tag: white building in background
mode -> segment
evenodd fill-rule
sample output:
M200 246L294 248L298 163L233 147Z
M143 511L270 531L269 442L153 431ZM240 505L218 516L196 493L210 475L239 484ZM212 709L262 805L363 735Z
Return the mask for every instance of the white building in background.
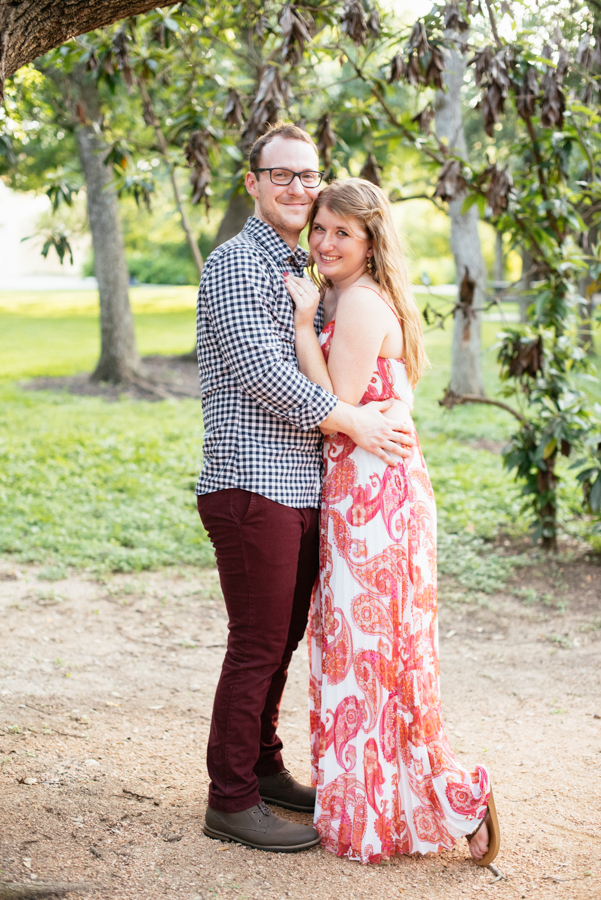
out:
M46 196L12 191L0 179L0 290L75 289L96 287L96 280L92 278L82 279L82 271L90 243L89 235L77 236L72 242L74 265L67 259L62 266L55 251L52 247L45 260L41 254L43 239L34 235L40 230L39 218L51 208L50 200Z

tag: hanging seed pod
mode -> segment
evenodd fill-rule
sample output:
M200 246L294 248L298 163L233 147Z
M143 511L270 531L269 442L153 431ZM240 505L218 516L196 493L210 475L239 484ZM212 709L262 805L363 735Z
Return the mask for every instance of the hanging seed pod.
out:
M282 62L288 62L294 65L299 65L302 60L305 43L311 40L310 26L301 13L288 3L282 9L279 22L284 40L282 51Z
M86 69L91 72L95 72L98 68L99 63L98 58L94 50L92 50L88 58L86 65Z
M543 344L541 336L535 339L527 340L517 336L511 345L508 363L508 371L510 376L518 378L526 375L532 378L536 377L538 373L543 371Z
M492 136L494 127L504 109L504 104L511 84L507 65L508 61L506 48L495 54L491 47L485 47L474 55L470 63L475 65L475 79L477 84L484 87L479 108L482 110L485 130L488 135Z
M367 21L367 27L370 34L374 37L378 37L382 31L381 26L379 14L378 10L375 7L370 10L369 15Z
M166 44L166 27L164 21L160 21L155 23L151 29L151 38L154 42L159 44L160 46L164 48Z
M321 118L318 123L316 139L316 143L320 157L323 161L324 168L329 169L331 158L331 149L335 146L337 139L335 134L331 126L331 122L329 113L325 113Z
M576 58L576 63L582 66L586 69L590 69L592 65L593 53L590 46L591 36L590 32L585 32L580 41L577 49Z
M189 181L192 187L191 204L197 204L204 200L206 211L210 209L210 190L208 186L211 179L208 154L208 144L209 136L207 132L196 131L191 133L185 148L185 153L188 166L192 168Z
M362 4L359 0L344 0L344 8L341 20L341 28L356 45L364 45L366 41L368 28Z
M405 72L406 79L410 85L416 87L422 83L423 81L421 69L417 55L413 52L408 60Z
M257 94L251 108L250 115L243 130L242 137L246 147L250 147L259 136L264 133L268 125L276 122L279 109L286 105L286 100L288 92L288 85L281 80L280 70L274 66L267 65L263 70L259 83Z
M443 11L444 17L444 28L449 30L462 32L467 30L469 26L456 2L453 2L446 6Z
M424 23L418 20L414 25L411 32L408 44L408 49L415 49L420 58L429 51L429 46L426 29Z
M381 170L374 155L369 153L359 174L359 177L370 182L379 187L381 186Z
M424 77L424 82L427 86L431 86L437 89L443 89L444 57L441 50L435 47L431 47L430 58Z
M444 164L440 172L434 196L449 203L466 190L466 182L462 174L462 165L460 161L455 159L448 159Z
M224 106L223 119L230 125L234 127L241 127L244 121L244 113L240 98L238 94L234 89L229 89L228 96Z
M412 119L413 122L417 123L420 132L425 133L430 133L430 124L435 115L433 106L430 102L425 108Z
M507 168L500 170L496 164L491 164L483 171L478 179L478 183L480 186L484 184L488 181L488 187L486 196L487 202L494 216L498 216L507 208L510 195L513 188L513 180Z
M563 77L567 67L568 59L566 51L561 49L556 69L548 66L542 81L543 98L541 104L541 124L545 127L555 128L559 130L563 127L563 117L565 109L565 96L562 90Z
M539 88L536 70L533 66L527 65L523 72L520 86L516 96L516 108L519 115L525 119L532 117L535 113L536 102L539 95Z
M492 47L486 46L476 52L467 65L475 65L475 80L477 85L481 86L483 80L489 69L492 60L494 56L494 51Z
M254 34L257 39L262 40L264 36L267 29L268 23L267 17L263 15L259 15L255 23L254 30Z
M133 74L129 62L129 58L127 42L127 36L125 27L121 27L115 34L113 39L112 46L113 51L117 65L118 70L122 71L123 75L128 91L130 91L133 84Z
M390 62L390 72L387 81L389 85L400 80L406 77L406 71L403 57L401 53L397 52Z

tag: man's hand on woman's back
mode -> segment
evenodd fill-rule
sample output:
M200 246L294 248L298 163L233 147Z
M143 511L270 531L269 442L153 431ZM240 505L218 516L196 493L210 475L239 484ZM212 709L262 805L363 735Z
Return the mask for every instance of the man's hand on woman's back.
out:
M397 465L401 458L408 458L411 454L415 441L412 424L401 412L394 418L384 415L397 402L393 399L369 403L358 408L340 401L319 427L324 434L339 432L349 435L354 442L363 449L375 455L390 465Z

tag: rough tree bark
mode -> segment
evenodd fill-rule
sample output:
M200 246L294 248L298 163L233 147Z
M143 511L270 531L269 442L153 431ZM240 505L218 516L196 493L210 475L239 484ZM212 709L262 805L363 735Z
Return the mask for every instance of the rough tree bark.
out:
M90 79L75 74L69 77L76 88L80 103L79 111L83 121L76 131L77 144L86 184L87 206L94 253L95 269L99 289L101 334L101 356L91 379L116 383L134 378L141 372L141 364L136 348L132 313L130 308L128 288L129 278L125 259L123 239L116 196L107 186L111 180L111 172L103 162L104 143L91 124L100 120L100 106L97 87Z
M0 103L3 97L4 80L21 67L73 37L105 26L117 20L148 11L158 6L156 0L68 0L0 0Z
M449 203L449 211L451 222L451 245L455 261L457 282L460 292L457 310L454 315L450 388L456 394L484 395L481 367L481 310L483 305L486 282L486 271L481 251L478 230L478 211L475 205L462 215L461 211L466 194L462 193ZM466 142L461 113L461 91L466 64L466 57L452 50L447 53L444 79L447 90L437 92L435 102L435 122L437 135L455 155L467 157ZM466 291L460 291L466 277L475 284L470 301L465 303Z

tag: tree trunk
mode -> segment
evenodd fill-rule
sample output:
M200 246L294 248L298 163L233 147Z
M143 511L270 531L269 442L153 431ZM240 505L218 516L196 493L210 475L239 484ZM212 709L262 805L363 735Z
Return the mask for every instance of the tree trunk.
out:
M463 192L448 204L451 221L451 246L455 261L457 283L460 291L466 277L474 283L472 301L468 305L460 295L454 316L450 389L457 394L484 395L481 366L481 310L483 306L486 282L486 272L480 246L478 231L478 212L475 204L462 214L461 210L467 193ZM447 52L444 80L447 90L437 92L435 102L435 116L436 132L439 139L445 142L452 153L467 158L465 134L462 120L461 91L467 58L453 50Z
M100 106L96 85L89 79L74 79L87 121L76 129L77 143L87 191L87 205L100 298L101 356L91 379L98 381L122 382L140 373L141 365L136 348L132 313L129 302L128 285L129 279L124 252L124 246L116 196L107 186L111 180L111 172L103 163L104 144L91 123L99 120Z
M4 79L11 75L21 67L75 36L106 26L120 19L146 12L157 6L156 0L66 0L0 0L0 103L3 98Z
M504 282L505 261L504 258L503 235L501 231L495 230L495 256L493 278L496 282Z
M221 223L212 249L214 249L240 232L244 226L249 216L253 215L254 209L254 202L244 189L244 193L236 193L231 196L229 203Z
M537 477L539 497L544 496L548 498L538 511L538 516L542 532L541 539L542 547L546 550L556 551L557 547L557 513L556 502L557 476L555 472L556 453L553 453L546 461L546 469L538 471Z

